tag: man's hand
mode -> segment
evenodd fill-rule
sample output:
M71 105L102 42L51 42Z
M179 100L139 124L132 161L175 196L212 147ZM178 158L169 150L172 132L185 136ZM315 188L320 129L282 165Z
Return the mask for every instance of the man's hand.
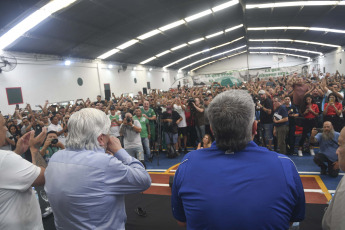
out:
M149 119L149 117L145 114L143 114L141 115L147 119Z
M165 119L165 122L169 122L172 123L174 121L171 119Z
M16 153L20 155L27 151L27 150L29 146L30 132L27 132L27 133L20 138L19 137L16 147L17 148L13 151ZM34 132L33 130L32 132Z
M334 170L338 170L340 167L339 166L339 162L337 161L333 163L333 168Z
M279 123L277 119L276 121L276 118L273 118L273 122L275 123Z
M30 135L29 144L31 152L35 151L39 151L40 147L43 143L46 137L47 133L47 129L45 126L43 129L42 127L42 132L36 137L34 137L35 133L34 131L30 131Z
M113 136L110 136L109 139L106 150L106 152L110 152L110 153L114 154L120 150L121 149L122 149L121 143L120 143L119 139Z
M44 143L44 146L42 146L48 148L51 144L52 139L49 138L48 140L48 137Z
M311 132L311 136L315 137L316 136L318 132L316 128L313 128Z

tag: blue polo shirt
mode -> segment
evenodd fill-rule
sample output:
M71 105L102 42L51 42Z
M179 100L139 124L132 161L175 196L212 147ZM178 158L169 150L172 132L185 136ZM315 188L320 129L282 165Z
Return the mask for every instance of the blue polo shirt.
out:
M288 111L286 106L284 105L282 105L278 107L274 112L273 118L274 117L277 119L275 120L280 120L284 118L288 117ZM279 123L274 123L274 126L279 127L284 125L288 125L289 123L289 121L285 121L287 122Z
M172 191L172 211L175 218L182 222L187 222L187 229L236 229L247 230L260 229L285 230L289 228L289 222L295 222L303 220L305 215L305 198L302 184L294 163L287 157L258 146L252 140L244 150L230 154L218 149L215 141L210 148L193 151L185 156L175 175Z

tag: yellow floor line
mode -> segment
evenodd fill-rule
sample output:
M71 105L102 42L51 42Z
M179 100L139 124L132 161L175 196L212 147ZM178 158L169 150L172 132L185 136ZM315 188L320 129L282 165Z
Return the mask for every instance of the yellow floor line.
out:
M179 165L181 163L177 163L179 164L176 164L167 169L164 173L166 174L170 172L170 170Z
M313 175L300 175L300 177L314 177L316 181L320 187L326 197L328 201L330 201L332 197L327 188L320 177L321 176Z

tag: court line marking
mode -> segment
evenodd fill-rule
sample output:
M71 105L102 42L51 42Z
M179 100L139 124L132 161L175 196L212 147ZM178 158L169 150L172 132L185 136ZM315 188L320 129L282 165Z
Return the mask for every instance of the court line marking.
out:
M171 170L177 166L181 164L179 163L177 164L176 164L167 169L164 173L166 173L166 174L170 172L170 170ZM175 169L175 171L176 171L176 170Z
M169 187L169 184L155 183L151 183L151 186L158 186L165 187Z
M312 172L300 171L297 173L302 174L316 174L320 175L320 172ZM343 175L344 177L345 173L339 173L339 175Z
M330 201L332 197L327 188L320 177L321 176L313 175L300 175L300 177L314 177L316 181L326 197L328 201Z

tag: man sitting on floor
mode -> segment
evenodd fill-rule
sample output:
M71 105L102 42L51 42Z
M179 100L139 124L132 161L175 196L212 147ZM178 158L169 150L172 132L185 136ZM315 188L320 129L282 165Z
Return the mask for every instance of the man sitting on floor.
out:
M344 229L345 225L345 217L344 219L345 213L345 176L339 183L336 190L331 202L324 215L322 223L322 228L325 230ZM339 160L339 165L341 170L345 171L345 128L343 128L338 139L339 146L336 152L338 156Z
M187 229L239 229L243 230L264 229L288 229L292 222L297 222L303 220L305 215L305 197L301 180L294 164L288 157L258 146L252 141L257 129L257 123L255 119L255 107L251 96L243 90L229 90L220 94L210 103L207 112L211 128L216 139L211 147L190 152L184 157L175 174L172 191L172 211L174 216L178 221L180 225L187 225Z
M336 152L338 145L338 139L340 134L334 130L331 122L327 121L323 123L323 132L319 134L316 128L312 129L310 140L311 143L319 143L320 147L320 152L314 156L314 161L321 169L320 175L326 175L328 167L328 174L332 177L337 177L339 173L339 169L338 158Z

